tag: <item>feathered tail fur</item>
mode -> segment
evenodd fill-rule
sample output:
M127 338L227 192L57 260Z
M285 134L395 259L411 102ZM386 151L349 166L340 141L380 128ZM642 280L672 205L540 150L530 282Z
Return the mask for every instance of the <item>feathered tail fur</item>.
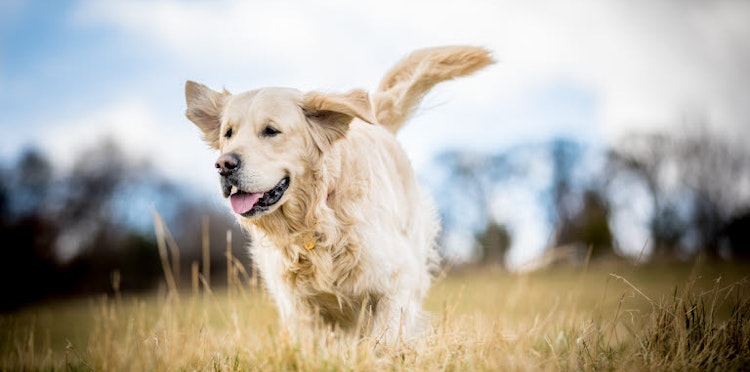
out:
M435 85L443 81L470 74L494 62L488 50L479 47L465 46L449 46L443 47L428 48L415 51L402 60L387 72L376 91L372 95L372 103L378 122L395 134L415 110L422 99Z

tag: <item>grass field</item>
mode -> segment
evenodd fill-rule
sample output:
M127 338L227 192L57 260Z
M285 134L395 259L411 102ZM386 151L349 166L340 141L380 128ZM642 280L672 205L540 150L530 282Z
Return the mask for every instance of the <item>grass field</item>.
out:
M367 338L357 341L341 338L323 330L293 337L280 331L276 313L266 295L246 277L236 274L229 289L206 291L196 285L190 290L165 290L148 295L93 298L53 303L0 316L0 369L9 370L458 370L747 370L750 366L750 289L746 277L750 266L702 263L636 266L623 262L593 263L587 267L561 267L525 274L512 274L490 267L454 269L438 277L425 304L433 316L429 334L415 342L394 346L379 346Z

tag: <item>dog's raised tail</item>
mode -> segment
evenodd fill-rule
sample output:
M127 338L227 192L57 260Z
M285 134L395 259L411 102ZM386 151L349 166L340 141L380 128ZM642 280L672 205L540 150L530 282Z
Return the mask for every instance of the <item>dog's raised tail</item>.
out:
M422 99L435 85L443 81L470 74L494 62L489 51L483 48L470 46L446 46L422 49L413 52L398 63L386 73L379 86L372 96L372 102L376 117L379 123L395 133L401 128L404 123L415 110Z

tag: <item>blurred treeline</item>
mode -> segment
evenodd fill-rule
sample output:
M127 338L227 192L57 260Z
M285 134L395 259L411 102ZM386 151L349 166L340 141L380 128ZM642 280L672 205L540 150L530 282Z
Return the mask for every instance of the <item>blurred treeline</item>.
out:
M508 251L528 220L514 218L535 204L542 206L540 216L549 233L544 240L545 252L541 261L582 263L589 259L627 257L640 260L687 260L700 256L710 260L750 260L750 147L741 139L718 134L701 122L684 124L678 131L631 134L609 148L596 148L562 138L543 143L517 146L496 154L462 150L444 152L436 159L437 167L444 169L436 194L444 223L444 238L456 231L471 231L476 262L504 264ZM639 236L632 229L641 226L642 240L632 241Z
M443 218L443 248L449 235L458 232L470 237L474 262L504 265L511 245L536 234L546 249L545 260L579 263L586 260L637 255L641 247L650 247L642 260L684 260L700 255L710 259L733 260L750 258L750 150L744 143L713 134L705 126L693 125L677 133L632 134L610 148L596 148L566 139L516 146L495 154L464 150L445 151L435 158L435 177L429 182ZM227 228L232 231L232 254L250 270L246 238L226 207L168 179L147 161L134 161L109 139L82 151L70 167L57 167L39 151L30 148L10 164L0 165L0 239L3 251L0 273L0 311L55 297L112 292L115 286L122 292L151 290L165 284L153 222L154 210L163 217L179 249L177 265L183 267L177 279L190 284L192 264L196 262L201 273L210 272L210 285L223 285L226 281ZM644 240L633 243L628 228L640 224L645 231ZM211 256L208 271L203 266L206 243ZM546 229L524 230L526 224L546 226Z
M235 257L246 258L245 238L232 217L227 212L163 177L149 162L131 160L112 140L104 140L95 147L83 150L70 167L58 169L38 150L28 149L12 164L0 167L0 240L3 252L0 262L0 311L37 301L68 296L112 292L116 286L122 292L152 290L165 283L154 230L152 213L157 212L163 217L179 248L182 280L189 279L191 262L203 263L202 251L204 244L209 244L211 277L207 278L212 284L226 282L226 266L227 228L232 230L232 250Z

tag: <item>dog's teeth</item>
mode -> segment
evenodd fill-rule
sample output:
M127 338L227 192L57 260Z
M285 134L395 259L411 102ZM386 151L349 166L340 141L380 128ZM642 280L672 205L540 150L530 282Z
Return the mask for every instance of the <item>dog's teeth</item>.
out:
M237 186L232 186L230 194L234 194L238 192L239 191Z

